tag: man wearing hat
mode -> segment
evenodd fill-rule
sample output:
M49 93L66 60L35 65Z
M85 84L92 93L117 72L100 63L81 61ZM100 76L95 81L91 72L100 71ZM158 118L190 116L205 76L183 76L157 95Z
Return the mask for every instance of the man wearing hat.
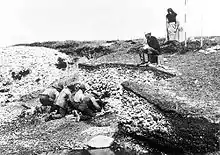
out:
M78 83L74 83L74 84L67 85L60 93L56 100L54 104L55 104L57 111L54 115L54 113L50 115L49 114L48 120L54 119L58 119L63 117L72 112L72 110L74 110L72 106L71 105L71 100L70 102L72 94L75 94L77 90L77 87Z
M46 89L45 90L43 93L39 94L39 98L40 102L42 105L43 106L53 106L55 101L59 95L59 94L62 90L63 89L63 85L60 83L54 83L52 86Z
M50 113L55 111L59 109L58 108L55 103L57 99L64 87L62 83L59 82L59 83L56 82L47 88L41 93L39 95L39 100L41 104L40 106L37 106L34 108L25 107L26 109L22 111L20 117L25 117L26 115L38 113Z
M77 88L76 86L76 93L71 95L71 103L74 109L78 110L82 114L80 118L80 120L86 120L90 119L95 116L97 112L100 112L103 107L104 109L104 107L106 103L101 100L101 98L108 97L108 95L104 94L99 97L95 98L94 95L89 94L85 93L86 89L85 85L81 84L78 84Z
M85 120L94 117L96 112L99 111L101 111L101 108L103 108L105 103L100 101L100 100L95 99L93 96L86 94L85 95L86 86L80 83L73 83L75 84L71 84L66 87L61 91L54 104L54 106L57 111L56 113L50 113L45 119L45 121L62 118L68 114L72 113L73 110L77 118L76 119L77 121L81 120ZM77 110L82 113L82 114L81 118L76 111Z
M144 54L146 53L148 56L148 62L153 63L157 63L158 65L158 56L160 53L160 46L158 41L156 37L152 36L151 33L145 33L145 37L147 41L147 46L144 46L144 51L143 49L142 53L139 54L142 61L141 65L142 64L145 64L146 63Z

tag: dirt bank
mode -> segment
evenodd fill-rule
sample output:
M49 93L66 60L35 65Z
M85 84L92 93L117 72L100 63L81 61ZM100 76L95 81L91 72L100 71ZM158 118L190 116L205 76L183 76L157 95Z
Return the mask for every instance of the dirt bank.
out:
M33 92L38 92L49 86L53 82L63 77L63 75L68 74L67 69L65 68L58 68L57 65L59 65L58 58L62 58L64 61L68 61L68 56L55 50L50 49L41 47L33 47L15 46L17 47L0 48L0 55L1 59L0 64L0 104L5 104L9 102L20 100L24 96Z

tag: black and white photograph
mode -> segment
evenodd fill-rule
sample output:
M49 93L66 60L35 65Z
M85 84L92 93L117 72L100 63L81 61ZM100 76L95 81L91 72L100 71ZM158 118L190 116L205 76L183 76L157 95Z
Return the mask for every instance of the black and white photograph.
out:
M220 23L218 19L220 0L79 0L0 0L0 145L0 155L220 155Z

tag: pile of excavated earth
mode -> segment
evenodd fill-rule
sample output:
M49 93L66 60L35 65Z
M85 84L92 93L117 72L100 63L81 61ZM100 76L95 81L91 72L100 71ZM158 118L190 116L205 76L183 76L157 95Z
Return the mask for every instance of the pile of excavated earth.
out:
M1 74L0 75L0 104L3 105L9 102L20 100L24 96L30 93L34 92L38 92L44 89L52 83L67 74L67 69L60 69L57 67L58 63L58 58L66 59L67 61L68 56L55 50L47 48L37 47L39 48L33 47L26 47L19 46L15 47L0 48L0 52L1 56L0 67Z
M143 99L132 93L123 89L121 83L128 80L131 80L141 84L148 84L161 83L161 86L166 81L161 78L156 80L156 78L152 72L140 70L135 70L123 68L104 68L102 69L98 69L90 71L86 70L80 70L81 79L84 83L88 84L88 91L95 91L99 93L103 93L103 92L107 91L111 93L111 98L108 99L107 109L117 114L120 121L125 122L133 121L138 127L138 125L146 127L150 130L160 130L166 133L169 129L169 124L159 112L150 104Z

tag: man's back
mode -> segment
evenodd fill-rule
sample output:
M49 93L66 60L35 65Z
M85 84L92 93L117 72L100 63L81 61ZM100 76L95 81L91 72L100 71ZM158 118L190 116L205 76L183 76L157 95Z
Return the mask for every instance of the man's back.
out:
M60 107L64 108L65 109L66 109L68 105L67 101L69 100L71 93L71 92L68 88L64 88L60 93L55 103L57 105Z
M74 102L81 102L82 100L85 96L82 90L80 89L74 94L73 98Z
M152 36L151 37L147 39L147 41L148 45L159 52L160 52L160 46L158 41L156 37Z
M58 97L59 93L55 88L51 87L51 88L44 89L46 90L42 93L40 94L47 95L48 95L49 98L54 100Z

